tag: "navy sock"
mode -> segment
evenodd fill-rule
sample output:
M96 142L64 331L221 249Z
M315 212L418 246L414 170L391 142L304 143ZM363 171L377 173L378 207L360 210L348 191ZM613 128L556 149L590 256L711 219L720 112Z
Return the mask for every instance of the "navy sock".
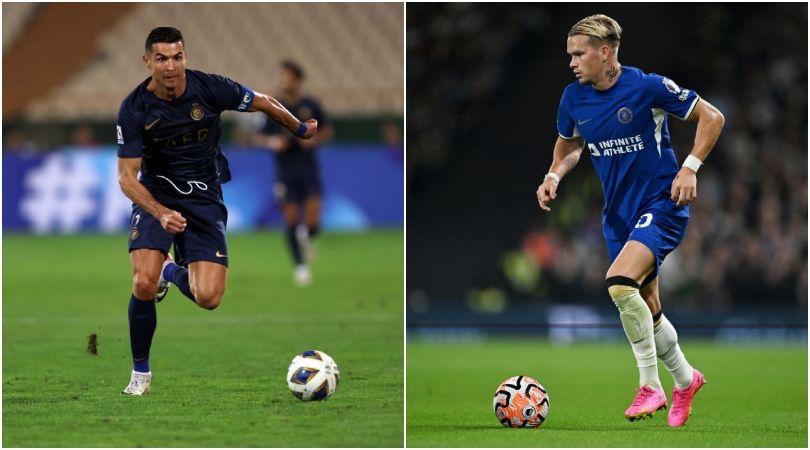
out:
M163 278L175 284L181 292L192 301L196 303L195 299L190 289L189 280L188 269L180 266L174 263L168 263L163 272Z
M157 323L155 304L153 300L143 301L138 299L132 294L128 310L130 330L131 349L133 360L133 370L140 372L149 372L149 354L153 337Z
M286 235L287 241L289 247L295 263L297 265L303 264L303 261L300 248L298 241L296 237L296 226L288 226Z

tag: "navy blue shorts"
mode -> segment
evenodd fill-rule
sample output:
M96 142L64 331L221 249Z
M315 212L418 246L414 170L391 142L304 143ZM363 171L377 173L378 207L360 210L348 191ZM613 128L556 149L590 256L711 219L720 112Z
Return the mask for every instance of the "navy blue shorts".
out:
M688 217L680 217L659 211L647 211L640 216L629 236L626 240L618 240L606 239L607 248L611 263L617 258L627 241L632 240L640 242L651 250L655 258L655 266L652 272L641 285L645 285L657 277L659 268L666 256L670 253L679 245L686 233Z
M173 243L175 260L178 264L184 266L196 261L208 261L228 266L228 251L226 239L226 231L228 212L222 200L221 193L215 186L210 186L211 193L180 198L150 191L161 204L180 213L187 221L186 231L172 235L163 229L158 220L133 203L129 239L129 251L137 249L155 249L167 254Z
M300 174L283 176L278 179L274 185L274 194L277 202L282 203L292 202L299 203L312 196L320 196L322 193L322 185L320 177L317 173Z

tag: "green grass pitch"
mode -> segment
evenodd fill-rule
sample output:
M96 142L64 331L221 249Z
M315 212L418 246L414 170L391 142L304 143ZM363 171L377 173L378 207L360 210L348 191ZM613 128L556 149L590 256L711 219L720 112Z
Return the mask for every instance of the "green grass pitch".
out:
M403 310L403 230L382 230L361 234L325 233L318 241L318 258L313 267L314 285L302 289L293 285L291 264L281 234L261 232L229 235L230 272L225 296L219 309L210 312L195 306L174 287L158 308L158 325L152 349L153 393L140 398L120 395L131 373L127 312L131 282L125 235L41 237L6 234L3 239L3 337L2 444L7 447L397 447L403 446L404 387ZM330 354L341 368L341 383L335 395L326 402L300 402L289 393L285 381L287 366L295 354L314 347ZM98 356L86 351L88 334L98 334Z
M634 395L638 375L629 345L620 341L596 344L552 345L535 337L487 340L480 343L436 344L410 339L407 346L407 419L406 440L409 447L808 447L808 410L807 347L770 347L726 346L705 342L686 340L680 343L691 363L705 373L708 382L698 394L693 405L693 413L685 427L677 429L668 428L665 411L659 411L653 418L630 423L622 415ZM528 375L539 379L549 392L550 410L546 422L539 429L512 429L503 427L494 416L493 395L502 381L513 375ZM670 400L673 382L671 377L659 363L660 376Z

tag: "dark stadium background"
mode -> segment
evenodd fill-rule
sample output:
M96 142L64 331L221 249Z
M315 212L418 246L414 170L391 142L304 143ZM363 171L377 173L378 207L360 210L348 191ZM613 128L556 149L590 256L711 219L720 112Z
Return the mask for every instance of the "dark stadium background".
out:
M560 339L599 338L603 327L621 334L603 282L608 263L600 226L601 191L587 153L562 183L550 214L540 211L534 194L550 164L556 133L556 112L562 89L573 80L565 51L566 32L582 17L601 12L618 20L624 30L618 61L666 76L706 98L725 114L726 124L719 141L698 175L698 200L692 207L687 237L661 268L662 308L684 334L696 332L729 340L786 339L806 344L807 288L807 4L594 4L409 4L406 23L407 141L407 276L406 287L408 336L464 335L496 330L546 333L548 324L578 324L588 329L552 329L551 335ZM669 118L677 158L682 161L691 148L696 125Z

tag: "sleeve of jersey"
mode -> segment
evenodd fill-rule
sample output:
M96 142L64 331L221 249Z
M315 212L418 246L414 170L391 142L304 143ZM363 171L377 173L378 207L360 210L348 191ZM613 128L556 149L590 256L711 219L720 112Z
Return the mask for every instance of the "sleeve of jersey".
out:
M568 106L568 91L566 90L563 95L558 108L557 121L557 130L560 137L564 139L573 139L580 136L579 130L576 128L575 123L570 114L570 110Z
M232 110L242 112L247 111L251 106L255 97L254 91L248 87L234 81L226 77L218 75L210 75L209 80L210 86L215 95L217 104L221 110Z
M692 90L683 88L678 85L671 79L655 74L648 74L648 86L654 99L653 105L682 120L687 120L694 109L699 99L697 93Z
M143 156L143 119L141 115L130 107L129 102L125 100L120 109L116 126L118 151L117 152L119 158L139 158Z

